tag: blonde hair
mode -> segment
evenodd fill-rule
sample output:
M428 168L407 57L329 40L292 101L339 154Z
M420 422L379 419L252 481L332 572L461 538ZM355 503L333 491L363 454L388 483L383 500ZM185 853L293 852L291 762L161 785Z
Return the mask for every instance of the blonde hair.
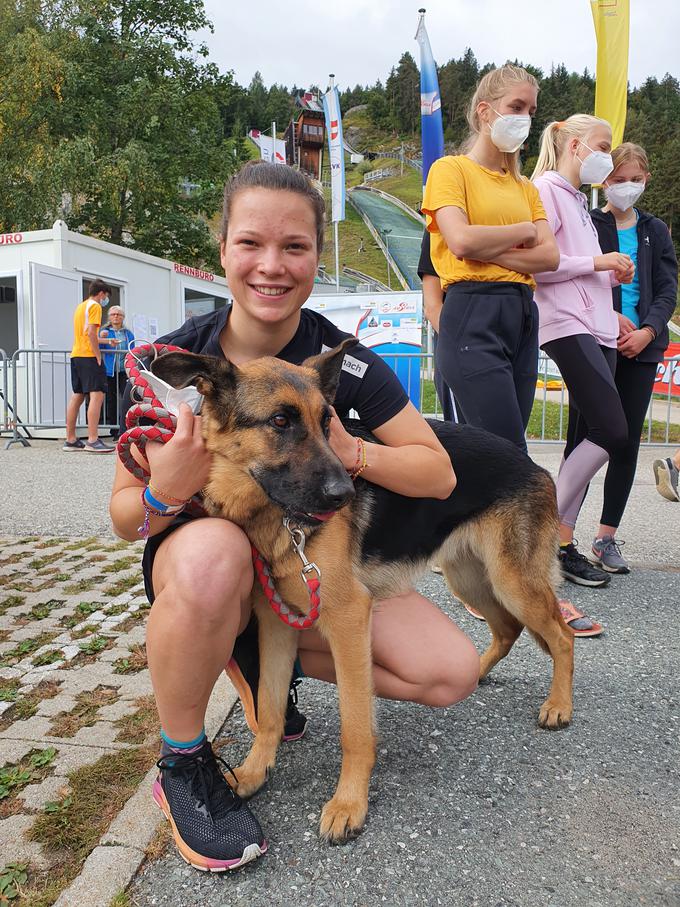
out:
M491 70L480 80L470 102L467 113L467 119L470 129L470 133L461 147L461 153L467 153L474 144L481 131L481 124L477 110L479 103L485 102L491 105L502 98L514 84L525 82L539 90L539 84L535 77L522 67L508 63L498 68ZM521 176L519 161L519 151L511 153L503 153L502 165L515 179L520 180Z
M649 161L646 151L639 145L629 142L624 142L615 148L612 153L612 158L615 169L624 164L631 163L637 164L647 173L649 170Z
M610 124L605 120L588 114L575 114L563 121L553 121L546 126L541 136L539 156L531 177L532 181L548 170L556 170L561 156L569 141L574 138L583 139L598 125L604 125L611 129Z

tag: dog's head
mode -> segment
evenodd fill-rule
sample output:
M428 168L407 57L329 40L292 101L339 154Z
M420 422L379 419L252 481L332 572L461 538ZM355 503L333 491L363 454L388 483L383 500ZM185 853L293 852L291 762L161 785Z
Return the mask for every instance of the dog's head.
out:
M152 372L177 389L194 384L205 398L203 409L203 432L207 447L213 453L213 467L207 489L211 499L223 508L224 515L234 519L233 502L238 498L244 508L262 504L261 492L287 514L309 525L318 525L354 497L354 486L345 469L328 442L332 403L336 393L345 350L358 341L350 337L336 348L295 366L275 358L263 358L237 367L227 360L210 356L173 352L158 357L151 365Z

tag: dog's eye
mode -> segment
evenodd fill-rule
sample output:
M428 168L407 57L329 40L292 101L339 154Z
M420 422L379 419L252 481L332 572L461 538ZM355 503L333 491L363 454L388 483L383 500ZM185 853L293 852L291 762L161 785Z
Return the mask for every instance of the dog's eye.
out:
M278 413L271 417L270 422L273 426L279 429L284 429L288 427L290 423L289 417L282 413Z
M321 425L324 436L328 439L330 432L330 427L332 418L330 414L328 414L323 417Z

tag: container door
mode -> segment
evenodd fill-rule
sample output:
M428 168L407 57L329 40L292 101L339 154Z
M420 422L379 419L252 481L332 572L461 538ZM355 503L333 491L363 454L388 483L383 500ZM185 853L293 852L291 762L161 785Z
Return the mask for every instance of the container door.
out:
M73 342L73 317L76 306L82 301L82 275L31 262L32 305L34 318L34 351L28 354L28 371L35 394L30 402L32 421L44 426L65 424L66 405L71 392L69 357Z

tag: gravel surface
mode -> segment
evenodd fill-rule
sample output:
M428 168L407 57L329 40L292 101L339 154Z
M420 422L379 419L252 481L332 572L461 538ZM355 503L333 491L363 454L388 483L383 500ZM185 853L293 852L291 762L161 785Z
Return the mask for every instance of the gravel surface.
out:
M680 715L678 688L680 574L680 507L663 501L654 491L651 462L669 448L644 448L622 533L628 544L624 552L636 569L629 577L614 577L608 590L586 590L570 585L562 591L607 626L604 638L577 641L574 725L555 734L537 729L536 715L549 686L549 662L525 636L473 696L453 709L436 710L404 703L378 703L379 757L372 784L368 828L354 843L339 848L320 844L317 833L320 809L333 790L340 764L335 688L308 680L301 690L301 706L312 721L306 740L283 747L275 776L252 804L267 833L270 849L266 857L229 876L204 875L186 866L173 851L143 868L129 891L133 905L286 905L445 905L509 907L643 905L673 907L680 905ZM29 449L0 450L1 487L0 534L110 535L107 505L114 465L114 457L63 453L54 442L37 442ZM421 590L451 613L482 650L489 631L453 602L439 576L427 575ZM249 735L238 708L225 725L224 757L236 766L249 748ZM585 547L597 525L603 473L594 480L577 531ZM555 473L561 456L560 446L532 445L532 457Z
M678 575L661 571L639 571L614 580L610 589L588 592L569 585L568 592L578 605L592 608L608 629L604 638L576 641L575 721L570 728L556 733L537 729L536 715L549 684L549 663L526 635L471 698L455 707L441 711L404 703L378 702L379 756L372 783L368 826L356 841L340 848L321 844L317 832L320 809L333 790L339 767L338 727L335 688L315 681L303 682L300 705L311 719L305 740L282 746L275 775L251 803L268 836L269 851L262 859L231 875L215 876L191 870L172 850L143 868L128 892L135 907L246 904L250 907L277 905L444 905L528 907L551 904L567 907L677 906L680 902L680 830L678 665ZM482 649L489 631L452 602L441 579L431 574L421 588L454 617ZM249 749L249 735L238 705L222 733L232 740L223 747L222 756L236 766Z

